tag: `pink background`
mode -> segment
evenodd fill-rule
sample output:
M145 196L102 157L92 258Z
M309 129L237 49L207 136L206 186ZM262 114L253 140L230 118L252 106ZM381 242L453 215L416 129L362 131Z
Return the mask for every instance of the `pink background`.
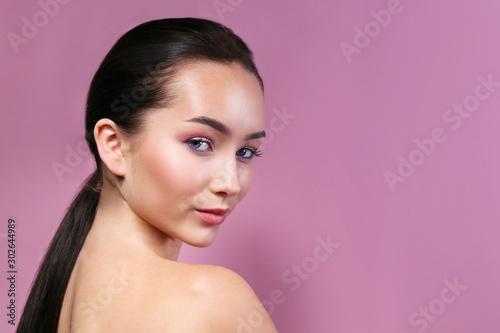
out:
M255 176L251 191L222 229L214 245L203 250L185 246L180 261L221 265L242 274L266 304L275 304L271 316L280 332L410 333L417 332L491 333L500 331L500 267L499 262L500 240L500 87L480 87L479 75L500 82L500 2L493 0L474 1L452 0L407 0L335 1L219 0L231 9L219 15L212 1L68 1L16 53L7 36L10 31L20 36L24 17L31 21L42 10L37 1L1 0L0 53L1 216L1 332L15 331L7 322L6 244L7 218L15 218L17 225L18 306L22 305L43 252L79 185L92 170L92 158L83 151L60 181L52 168L53 161L64 164L69 150L76 151L83 138L84 103L89 83L102 58L121 34L138 24L155 18L193 16L217 20L229 26L251 46L265 82L269 139L264 148L264 157L256 161ZM391 190L384 173L397 174L402 158L420 164L410 170ZM465 102L472 111L464 113L460 127L454 129L448 109ZM331 254L314 257L319 238L341 244ZM395 13L381 25L372 13L389 8ZM361 46L346 58L341 49L341 42ZM444 142L428 144L434 129L440 128ZM275 288L283 293L279 304L270 301ZM450 291L445 280L456 281L463 289ZM415 139L427 143L427 155L419 151ZM292 115L286 122L273 119L286 112ZM370 35L355 38L358 29L368 29ZM303 273L291 271L296 264ZM427 318L419 313L429 308ZM475 99L476 89L483 100Z

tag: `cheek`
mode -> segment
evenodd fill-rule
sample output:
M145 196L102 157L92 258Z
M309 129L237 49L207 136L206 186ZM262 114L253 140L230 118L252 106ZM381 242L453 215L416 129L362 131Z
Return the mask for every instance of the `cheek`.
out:
M132 162L131 169L131 174L132 180L129 192L133 197L132 202L142 213L143 217L158 218L167 214L171 216L176 211L173 207L182 209L188 206L193 196L199 189L202 179L202 175L199 169L199 164L195 163L187 150L181 144L169 143L162 144L158 142L141 151L140 155Z
M190 192L196 189L197 180L201 178L196 164L184 150L176 147L167 147L160 151L150 153L147 160L147 166L146 173L151 178L150 181L154 183L158 187L163 190L169 192L182 194L184 192Z
M252 167L242 168L239 171L239 178L241 189L239 196L238 201L240 201L245 197L249 190L250 189L253 178L253 165Z

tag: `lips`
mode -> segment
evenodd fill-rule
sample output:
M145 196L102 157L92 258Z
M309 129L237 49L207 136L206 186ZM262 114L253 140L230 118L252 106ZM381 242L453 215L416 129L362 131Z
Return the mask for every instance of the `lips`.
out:
M229 209L225 209L218 208L214 209L196 209L197 214L207 223L216 225L220 224L224 221L227 216L227 213L231 210Z

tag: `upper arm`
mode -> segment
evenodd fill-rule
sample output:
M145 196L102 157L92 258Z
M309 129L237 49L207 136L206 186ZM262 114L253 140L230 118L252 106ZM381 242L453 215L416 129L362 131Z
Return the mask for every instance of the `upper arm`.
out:
M273 333L278 332L264 307L251 287L241 276L230 270L221 267L211 266L206 282L205 302L209 305L206 310L204 319L209 323L209 326L214 328L214 332L235 332Z

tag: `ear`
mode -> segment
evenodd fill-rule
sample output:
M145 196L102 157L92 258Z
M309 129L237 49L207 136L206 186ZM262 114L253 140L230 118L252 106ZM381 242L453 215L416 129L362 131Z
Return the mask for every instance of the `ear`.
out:
M103 118L98 121L94 127L94 138L96 142L99 155L102 161L106 166L110 172L117 176L124 176L125 174L126 166L124 153L126 144L125 138L119 130L118 126L111 120L106 118Z

